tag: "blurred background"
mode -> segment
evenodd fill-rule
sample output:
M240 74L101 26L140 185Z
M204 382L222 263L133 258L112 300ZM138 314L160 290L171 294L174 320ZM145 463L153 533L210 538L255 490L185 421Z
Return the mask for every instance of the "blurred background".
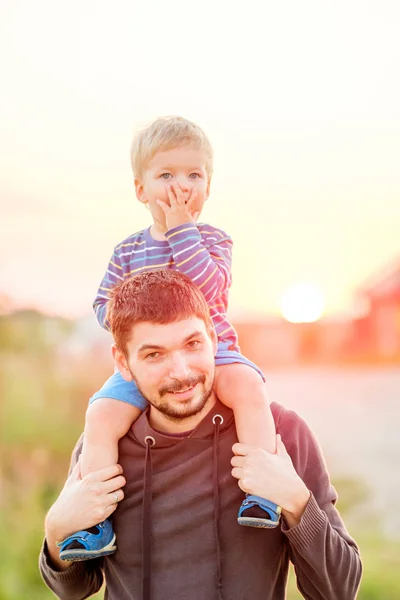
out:
M398 79L400 6L396 0L299 1L203 1L192 6L182 0L136 2L3 0L0 6L0 46L2 61L0 176L0 405L1 409L0 536L0 600L43 600L53 597L40 580L37 563L45 515L65 479L71 450L82 429L87 400L112 372L109 336L96 323L90 308L115 244L150 224L149 214L135 199L128 151L133 131L159 115L179 114L198 122L208 134L216 152L211 196L200 219L226 230L234 239L233 283L230 300L230 316L238 330L243 353L265 369L271 398L299 411L307 419L320 440L339 498L339 506L349 530L359 543L365 567L359 600L397 600L400 596L400 480L398 467L400 454L400 87ZM300 598L292 576L288 599Z

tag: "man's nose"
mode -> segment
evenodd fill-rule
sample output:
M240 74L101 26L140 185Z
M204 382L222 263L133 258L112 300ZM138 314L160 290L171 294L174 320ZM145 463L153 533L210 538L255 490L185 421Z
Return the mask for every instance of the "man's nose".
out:
M189 366L184 356L178 353L172 357L171 356L171 361L169 367L169 377L173 379L179 380L183 380L189 376L191 371Z

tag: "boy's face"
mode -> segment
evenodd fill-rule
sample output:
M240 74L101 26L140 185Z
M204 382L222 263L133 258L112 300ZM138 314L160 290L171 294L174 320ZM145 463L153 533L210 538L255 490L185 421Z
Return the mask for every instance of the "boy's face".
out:
M206 168L207 162L206 153L192 145L185 145L156 153L150 161L141 179L135 179L136 194L139 200L148 205L152 215L155 227L158 232L163 233L167 230L165 215L157 200L170 204L167 191L173 183L178 186L188 200L194 187L197 193L195 202L192 208L193 213L200 213L209 195L210 183Z

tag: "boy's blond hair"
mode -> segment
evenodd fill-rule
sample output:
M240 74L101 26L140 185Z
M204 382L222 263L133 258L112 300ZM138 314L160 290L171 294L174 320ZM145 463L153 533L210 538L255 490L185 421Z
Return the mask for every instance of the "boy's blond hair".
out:
M146 168L149 162L157 152L172 149L182 145L191 144L204 151L207 157L206 169L209 179L211 179L213 168L213 151L210 143L204 131L196 124L182 117L174 116L160 117L154 121L148 126L137 133L134 138L131 147L131 163L135 178L141 179Z

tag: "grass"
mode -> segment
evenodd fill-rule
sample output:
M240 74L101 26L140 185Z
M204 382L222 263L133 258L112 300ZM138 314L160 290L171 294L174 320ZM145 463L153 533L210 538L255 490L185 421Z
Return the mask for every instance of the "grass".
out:
M58 323L51 327L52 339L46 342L49 326L42 328L38 315L29 314L24 317L29 321L26 327L19 316L14 335L12 318L6 324L0 319L0 454L2 458L0 479L0 600L54 600L53 594L44 586L37 567L38 555L43 535L43 522L46 511L55 499L67 473L71 450L81 431L87 399L108 374L110 365L100 365L97 356L87 356L84 364L81 358L79 364L57 351L69 330L68 324ZM359 544L364 566L364 573L358 600L398 600L400 596L400 540L384 538L377 523L372 531L369 522L351 524L351 509L365 500L366 490L362 482L350 480L335 481L340 497L340 509L352 534ZM287 600L302 598L296 589L295 578L291 572ZM94 598L102 598L103 594L99 593ZM59 336L54 346L54 335Z

